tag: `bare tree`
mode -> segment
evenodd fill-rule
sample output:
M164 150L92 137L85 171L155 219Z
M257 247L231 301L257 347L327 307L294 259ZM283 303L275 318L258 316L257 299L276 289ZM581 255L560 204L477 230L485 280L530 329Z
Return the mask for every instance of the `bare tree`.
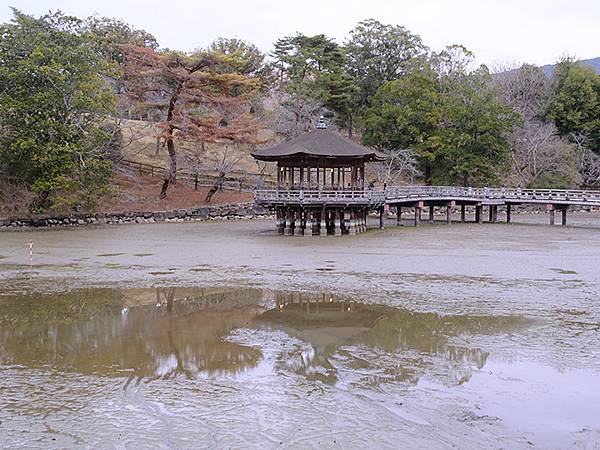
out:
M291 139L303 133L314 129L319 118L324 112L323 102L312 99L306 96L295 94L284 94L280 100L274 111L274 115L275 119L274 128L277 134L284 136L285 139Z
M504 71L494 75L494 83L499 89L501 99L521 115L522 120L519 126L514 127L510 137L512 150L511 155L512 171L504 180L510 185L536 186L551 183L572 184L578 181L577 164L577 148L559 136L554 124L546 121L544 116L550 97L551 88L550 81L539 67L526 65L516 68L504 67Z
M379 181L388 185L404 184L407 180L412 185L415 179L421 176L418 166L418 161L412 149L395 149L393 150L379 150L386 156L385 160L376 166L377 176Z
M564 180L577 180L576 155L576 148L566 140L559 137L554 125L550 123L545 123L532 119L524 122L522 126L516 128L511 135L511 143L512 147L511 160L513 170L511 176L507 178L508 184L530 186L536 186L543 176L551 174Z
M227 177L236 167L242 158L243 154L230 146L225 146L213 161L212 168L216 173L217 177L207 193L205 200L207 203L211 203L212 198L215 194L223 189L223 184Z

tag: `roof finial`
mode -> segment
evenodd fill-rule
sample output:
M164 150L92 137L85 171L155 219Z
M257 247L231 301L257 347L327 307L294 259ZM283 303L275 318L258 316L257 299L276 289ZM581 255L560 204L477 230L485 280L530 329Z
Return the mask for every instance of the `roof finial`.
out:
M323 115L321 115L316 126L317 129L327 129L327 124Z

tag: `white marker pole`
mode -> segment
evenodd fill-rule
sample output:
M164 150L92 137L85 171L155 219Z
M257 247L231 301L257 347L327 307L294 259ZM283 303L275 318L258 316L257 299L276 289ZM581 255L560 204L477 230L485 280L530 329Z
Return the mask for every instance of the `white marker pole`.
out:
M29 251L30 261L32 261L33 257L33 241L31 240L29 240Z

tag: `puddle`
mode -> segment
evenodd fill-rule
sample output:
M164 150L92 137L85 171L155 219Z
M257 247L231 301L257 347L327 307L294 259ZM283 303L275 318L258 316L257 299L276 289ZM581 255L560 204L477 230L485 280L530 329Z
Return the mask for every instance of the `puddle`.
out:
M126 253L101 253L103 254L98 254L95 256L100 257L111 257L124 255Z
M397 306L361 302L329 292L287 292L258 289L170 288L146 289L90 289L50 295L0 297L0 441L17 446L47 441L52 434L44 427L27 429L23 418L44 416L50 428L65 433L55 445L117 446L126 442L186 447L194 446L185 430L211 434L217 447L250 447L267 438L291 447L321 446L329 438L344 448L397 442L403 435L406 445L430 447L439 442L469 447L482 447L501 432L509 447L551 445L567 446L593 438L600 428L600 415L594 413L600 401L599 375L590 369L556 368L539 361L506 360L500 349L539 331L540 321L516 315L439 314L432 312L417 312ZM169 422L167 436L161 426L143 433L148 423L157 424ZM481 441L469 434L476 424ZM152 275L169 275L173 272L153 272ZM463 434L475 440L461 441ZM122 435L109 432L117 427Z

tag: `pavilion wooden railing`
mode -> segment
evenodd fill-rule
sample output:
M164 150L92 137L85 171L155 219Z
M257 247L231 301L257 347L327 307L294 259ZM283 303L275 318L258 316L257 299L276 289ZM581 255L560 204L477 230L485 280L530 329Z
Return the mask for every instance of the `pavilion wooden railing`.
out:
M596 190L523 189L517 188L482 188L438 186L399 186L397 187L388 187L384 190L375 189L361 190L289 190L275 189L254 191L255 199L258 203L319 204L324 203L380 205L386 203L397 203L413 201L455 201L476 202L486 204L527 203L561 204L570 205L600 206L600 191Z

